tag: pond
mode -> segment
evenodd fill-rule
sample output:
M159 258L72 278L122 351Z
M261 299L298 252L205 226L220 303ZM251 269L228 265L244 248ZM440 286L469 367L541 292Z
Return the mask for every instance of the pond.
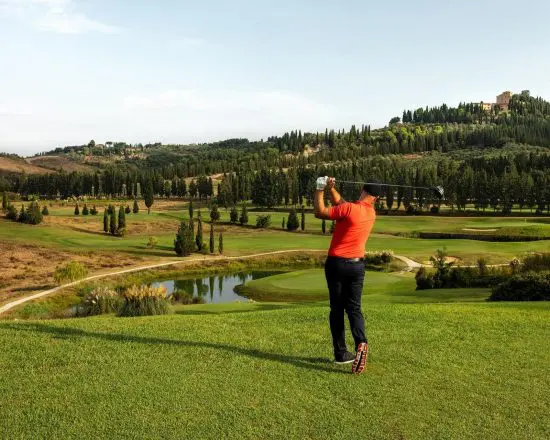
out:
M165 287L169 297L175 292L186 294L195 298L201 298L202 302L210 304L215 303L229 303L237 301L247 301L249 299L234 292L235 287L246 283L247 281L254 280L281 273L281 271L252 271L229 274L218 274L205 277L191 278L171 280L166 280L150 283L154 287Z

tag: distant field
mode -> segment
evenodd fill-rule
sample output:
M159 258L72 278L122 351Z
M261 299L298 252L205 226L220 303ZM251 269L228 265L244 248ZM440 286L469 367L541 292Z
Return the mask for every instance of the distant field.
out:
M50 173L53 171L48 169L41 167L36 164L31 164L23 160L17 160L5 157L0 157L0 172L9 173L16 173L37 174L43 174Z
M63 156L39 156L33 157L27 159L30 164L34 165L51 170L58 170L62 169L68 172L74 171L85 172L90 172L95 171L93 167L75 162Z

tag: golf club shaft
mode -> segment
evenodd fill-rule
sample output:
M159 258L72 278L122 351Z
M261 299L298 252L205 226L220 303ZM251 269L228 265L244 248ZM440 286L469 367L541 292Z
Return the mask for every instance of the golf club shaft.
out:
M361 185L370 184L375 184L381 186L393 187L410 188L420 189L433 190L433 188L429 187L418 186L404 185L388 184L382 183L360 182L352 181L336 180L337 183L359 184Z

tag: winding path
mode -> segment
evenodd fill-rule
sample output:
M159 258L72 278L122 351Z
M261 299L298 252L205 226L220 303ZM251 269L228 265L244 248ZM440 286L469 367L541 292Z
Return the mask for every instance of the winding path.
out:
M193 262L220 261L233 260L239 260L259 257L286 253L307 252L321 252L326 253L326 250L312 249L296 249L292 250L286 250L231 257L211 257L193 258L182 260L177 260L168 262L152 264L114 271L94 275L69 283L25 297L7 303L0 307L0 314L4 313L15 307L30 301L53 294L65 288L77 285L80 283L112 276L124 274L138 271L188 263ZM396 256L394 256L407 264L408 268L403 272L412 270L422 266L422 264L403 256Z

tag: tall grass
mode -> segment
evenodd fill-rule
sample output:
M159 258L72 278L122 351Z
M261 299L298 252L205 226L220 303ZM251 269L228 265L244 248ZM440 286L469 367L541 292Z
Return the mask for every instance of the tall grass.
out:
M550 271L550 251L545 253L534 253L527 256L522 260L522 272L531 272Z
M84 298L81 305L77 309L77 316L90 316L114 313L118 312L121 302L121 297L113 290L106 287L96 287Z
M124 291L122 295L124 301L119 311L119 316L124 316L129 317L138 316L161 315L169 313L170 309L170 302L166 295L166 289L163 287L154 288L150 286L132 286Z

